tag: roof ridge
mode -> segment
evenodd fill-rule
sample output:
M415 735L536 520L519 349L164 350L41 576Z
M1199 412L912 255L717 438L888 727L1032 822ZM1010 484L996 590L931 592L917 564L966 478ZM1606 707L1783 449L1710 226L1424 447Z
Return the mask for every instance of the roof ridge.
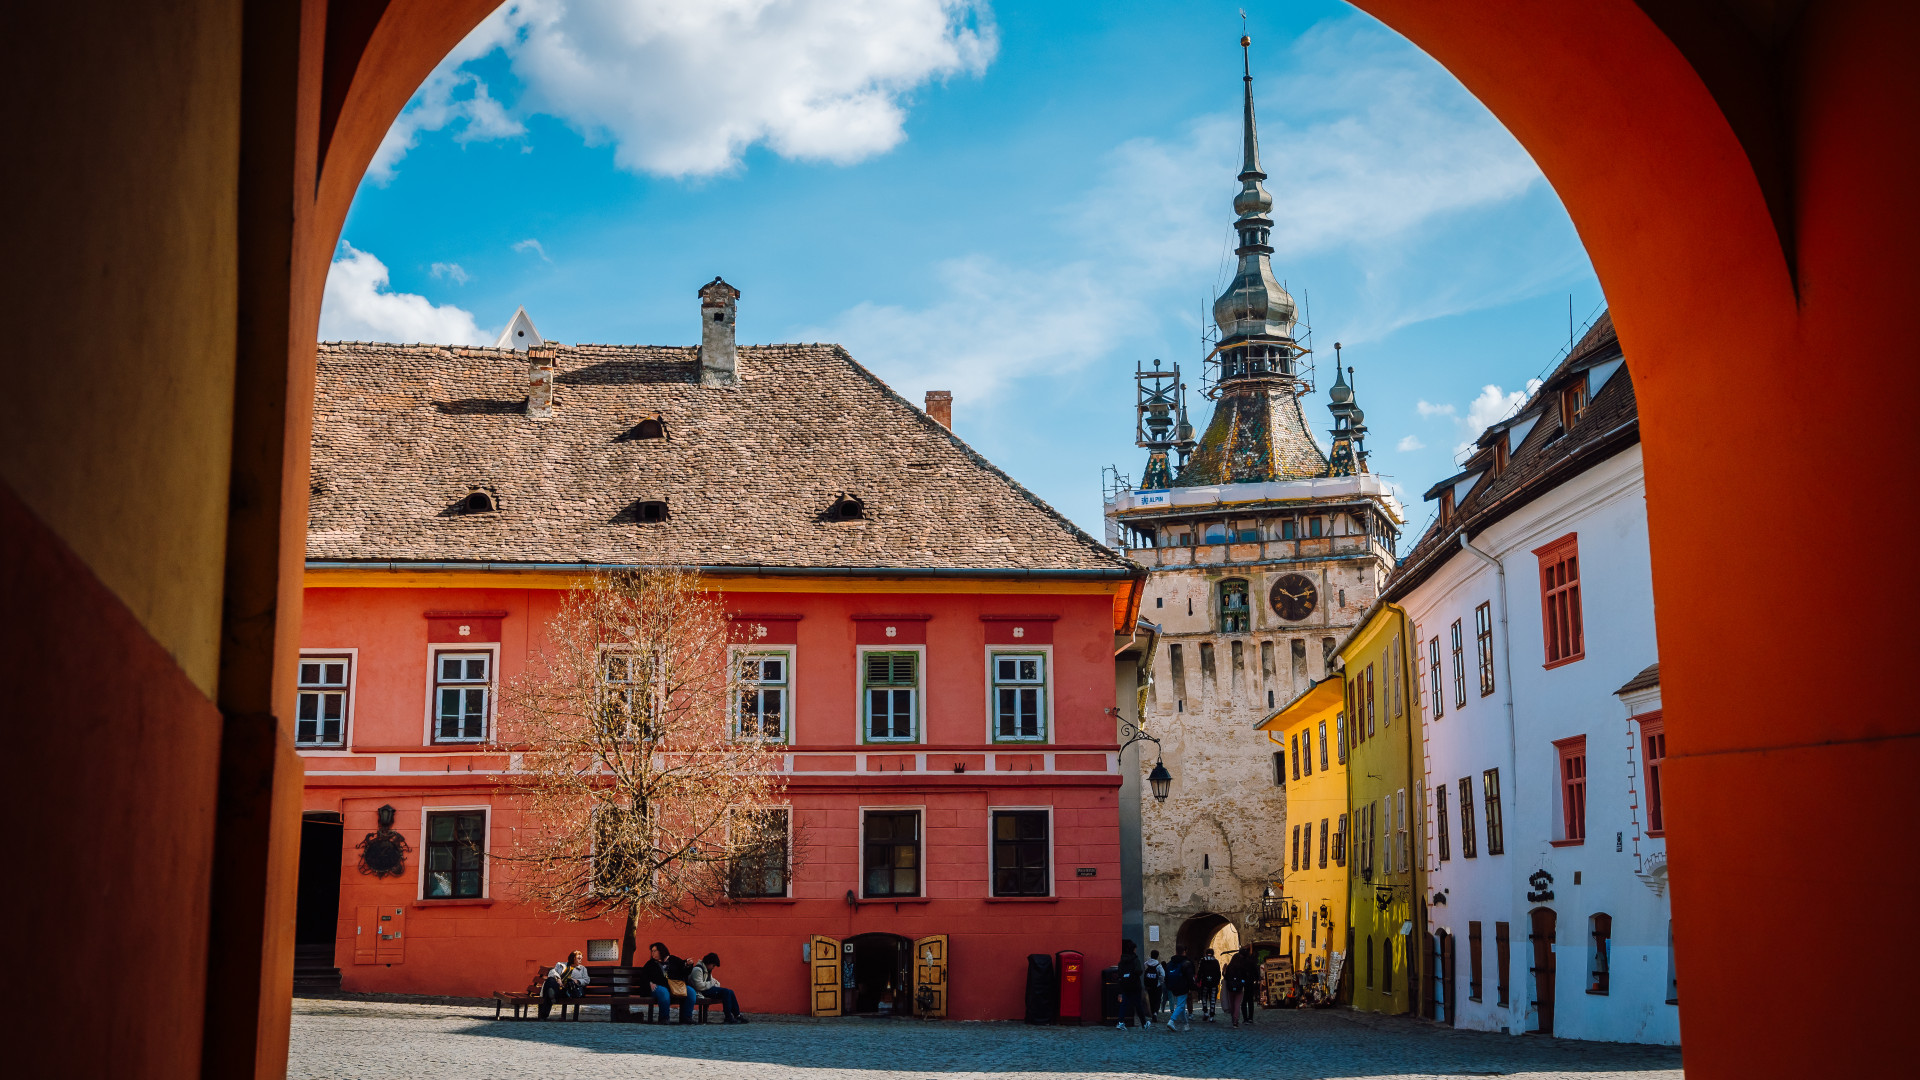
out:
M1097 540L975 450L948 427L935 421L921 409L915 406L862 364L840 345L829 346L860 374L881 390L884 396L904 407L917 422L945 437L975 464L999 479L1049 517L1071 536L1092 549L1094 553L1110 558L1121 564L1131 564L1130 560Z

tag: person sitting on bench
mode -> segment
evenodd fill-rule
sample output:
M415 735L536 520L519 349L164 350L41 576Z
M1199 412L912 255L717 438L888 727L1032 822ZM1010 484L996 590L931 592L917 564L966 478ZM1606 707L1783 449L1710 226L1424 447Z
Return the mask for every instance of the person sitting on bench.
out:
M555 965L547 974L542 983L541 999L538 1009L538 1017L543 1020L548 1018L554 1002L558 999L576 999L582 996L589 979L589 974L582 962L582 953L576 950L568 955L567 959Z
M684 1025L692 1022L693 993L688 992L685 982L689 968L684 960L672 954L664 943L656 941L650 945L651 960L642 970L643 975L651 985L651 992L658 1009L658 1023L669 1023L672 1000L675 995L671 984L679 982L682 998L679 1023Z
M717 954L710 952L690 968L687 983L690 988L708 1002L721 1004L723 1008L723 1023L730 1024L746 1023L746 1019L740 1012L736 996L732 990L719 984L712 972L721 964Z

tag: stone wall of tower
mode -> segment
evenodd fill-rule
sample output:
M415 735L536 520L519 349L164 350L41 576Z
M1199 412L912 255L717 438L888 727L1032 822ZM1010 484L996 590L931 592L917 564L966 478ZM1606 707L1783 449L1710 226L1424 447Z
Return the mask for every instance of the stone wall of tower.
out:
M1135 550L1129 554L1155 567L1149 576L1141 615L1164 628L1144 718L1175 778L1165 803L1146 798L1141 810L1143 946L1170 956L1176 943L1218 947L1281 939L1278 931L1260 931L1254 923L1265 888L1282 880L1288 836L1285 790L1275 782L1273 752L1280 749L1252 726L1326 674L1331 645L1344 637L1375 598L1391 563L1384 552L1360 536L1311 541L1325 557L1274 558L1276 544L1240 544ZM1274 581L1291 572L1306 575L1320 588L1320 604L1310 617L1295 623L1282 619L1268 601ZM1222 633L1218 609L1221 583L1236 579L1248 582L1252 624L1246 633ZM1139 768L1152 769L1153 755L1142 753Z

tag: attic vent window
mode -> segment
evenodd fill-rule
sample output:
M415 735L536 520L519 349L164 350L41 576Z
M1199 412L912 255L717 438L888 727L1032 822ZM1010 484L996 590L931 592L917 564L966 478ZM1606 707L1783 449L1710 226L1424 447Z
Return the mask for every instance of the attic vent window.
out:
M471 514L492 512L497 509L497 504L492 496L484 490L474 490L467 496L462 505L463 512Z
M641 421L635 429L635 438L644 440L649 439L665 439L664 425L659 418L649 418Z
M829 508L826 516L829 521L845 521L864 520L866 516L863 501L850 495L841 495Z
M664 501L642 501L636 505L634 517L637 522L645 524L663 523L668 520L669 512L668 504Z

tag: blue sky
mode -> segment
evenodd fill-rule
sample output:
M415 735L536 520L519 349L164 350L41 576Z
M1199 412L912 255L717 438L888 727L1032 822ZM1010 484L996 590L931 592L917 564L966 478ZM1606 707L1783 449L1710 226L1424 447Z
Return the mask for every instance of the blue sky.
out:
M1239 5L981 3L941 0L515 0L484 24L434 73L397 124L354 201L327 290L322 338L490 343L521 303L551 341L692 344L698 339L697 287L718 273L741 289L742 342L838 341L914 402L929 388L955 392L955 429L990 458L1098 536L1101 465L1138 477L1144 454L1132 445L1131 370L1156 358L1198 369L1202 312L1230 275L1240 87ZM1454 452L1566 347L1569 299L1581 323L1602 303L1597 281L1562 206L1524 151L1449 74L1390 30L1341 2L1248 6L1264 167L1276 200L1275 271L1307 305L1319 354L1342 341L1368 415L1373 465L1407 492L1411 531L1428 516L1417 494L1452 470ZM1325 440L1324 391L1307 408Z

